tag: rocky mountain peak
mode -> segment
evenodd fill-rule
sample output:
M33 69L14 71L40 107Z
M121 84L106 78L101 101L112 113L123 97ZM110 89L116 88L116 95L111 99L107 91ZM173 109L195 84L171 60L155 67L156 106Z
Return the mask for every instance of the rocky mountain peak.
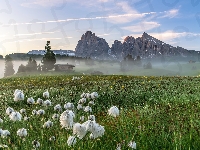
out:
M108 44L105 40L105 39L97 37L95 34L90 31L87 31L86 33L82 35L81 40L79 40L77 45L75 49L76 56L82 57L99 58L99 59L102 58L107 57L108 53L109 48L110 49Z

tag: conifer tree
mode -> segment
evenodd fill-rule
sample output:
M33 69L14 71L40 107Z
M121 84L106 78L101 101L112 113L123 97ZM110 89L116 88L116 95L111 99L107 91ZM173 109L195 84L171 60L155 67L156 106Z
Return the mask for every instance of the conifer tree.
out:
M46 71L50 70L54 68L54 64L56 63L55 53L54 55L53 51L51 51L50 41L47 41L47 43L45 47L46 53L42 59L41 62L43 64L42 67L42 71Z
M26 66L26 71L32 72L33 71L37 71L37 62L33 59L30 57L28 62Z
M26 72L26 65L25 67L22 63L18 68L18 72L16 73Z
M9 55L6 55L5 58L5 68L4 77L10 76L14 74L15 72L13 68L13 64L12 59Z

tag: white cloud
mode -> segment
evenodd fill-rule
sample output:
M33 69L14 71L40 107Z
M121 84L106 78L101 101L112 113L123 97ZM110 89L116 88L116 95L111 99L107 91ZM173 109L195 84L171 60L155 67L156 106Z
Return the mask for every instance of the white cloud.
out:
M115 0L99 0L95 1L91 0L84 1L76 0L26 0L28 1L23 1L21 5L21 6L28 7L36 7L38 6L47 7L60 6L65 5L65 4L70 2L71 3L76 3L80 5L91 6L93 6L103 2L105 3L109 2L113 2Z
M38 41L42 41L55 40L60 40L63 38L40 38L36 39L23 39L15 40L7 42L7 43L20 42L27 42Z
M149 32L148 34L153 37L157 39L166 43L169 42L173 43L175 39L181 38L196 37L200 37L200 33L183 32L175 32L171 30L168 30L164 32L157 32L159 33L153 32ZM138 33L129 35L130 36L136 37L134 38L140 37L142 36L142 32L141 34ZM123 36L122 39L126 38L126 36Z
M35 6L50 7L55 6L66 3L68 1L72 1L70 0L28 0L30 1L26 1L21 4L21 6L28 7L37 7Z
M100 34L96 36L99 36L97 37L103 36L107 36L111 34Z
M97 0L100 2L113 2L115 0Z
M139 16L144 16L152 13L143 13L141 14L121 14L117 15L101 16L96 17L80 18L76 18L61 20L54 20L39 22L33 22L29 23L31 22L22 23L18 23L4 24L0 25L3 26L14 26L18 25L37 24L44 24L49 23L64 22L75 21L88 20L92 20L105 19L109 19L118 20L120 18L131 18L129 17L135 18L135 17L137 18Z
M115 4L117 5L115 6L116 8L115 12L118 11L116 12L120 12L128 14L126 17L122 16L118 16L117 18L107 18L107 21L113 23L117 24L122 23L126 23L130 22L134 20L142 19L143 18L147 15L154 13L155 12L145 13L139 13L135 8L131 7L130 6L128 3L129 2L120 2ZM116 16L118 14L114 13L116 14L111 14L112 17L112 15Z
M17 34L13 36L28 36L37 35L48 34L52 34L60 31L55 31L57 32L41 32L33 33L21 34Z
M145 21L141 22L137 24L132 26L122 27L122 29L129 30L129 31L137 33L138 32L145 32L158 27L160 26L160 24L156 22L150 21Z
M179 12L179 9L170 9L172 10L162 12L164 15L158 18L173 18L177 16Z

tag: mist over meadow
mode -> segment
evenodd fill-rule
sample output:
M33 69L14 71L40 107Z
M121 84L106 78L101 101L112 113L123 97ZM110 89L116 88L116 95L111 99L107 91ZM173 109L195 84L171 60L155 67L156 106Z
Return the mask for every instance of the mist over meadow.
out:
M13 60L12 63L13 61L13 65L15 72L16 74L18 70L18 69L21 64L26 65L27 65L28 61L29 60ZM3 78L4 76L5 62L4 60L0 60L0 70L1 70L0 74L0 78ZM59 61L58 59L57 63L68 63L64 60L65 61ZM38 64L41 64L41 60L36 60L38 66Z
M200 74L198 70L200 70L199 63L200 62L190 63L187 61L171 61L163 62L159 61L151 60L152 68L150 69L144 69L143 65L148 63L148 60L142 60L142 66L138 67L134 65L129 66L129 68L126 68L123 72L120 67L120 62L107 62L101 61L103 62L94 61L94 65L86 65L84 61L82 61L78 63L73 63L72 61L68 60L57 60L56 64L71 64L75 65L74 70L74 75L89 75L93 72L97 71L101 72L105 75L125 75L146 76L177 76L175 75L184 76L197 76ZM13 64L15 72L15 74L17 73L18 69L21 64L26 65L27 65L28 61L29 60L22 60L24 61L17 60L13 60ZM0 78L4 78L4 72L5 64L4 60L0 60L0 68L1 70L0 74ZM38 64L42 65L40 60L36 60L37 64L38 66Z

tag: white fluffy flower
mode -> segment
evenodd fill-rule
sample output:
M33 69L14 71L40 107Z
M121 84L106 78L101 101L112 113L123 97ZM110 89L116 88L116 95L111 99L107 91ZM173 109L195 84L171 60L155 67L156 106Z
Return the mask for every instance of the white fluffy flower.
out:
M24 128L22 128L17 131L17 135L21 137L26 137L27 135L27 130Z
M0 123L3 123L3 119L0 118Z
M43 97L45 98L49 98L49 94L48 89L47 91L43 93Z
M95 116L93 115L89 115L88 118L88 120L95 121Z
M40 147L40 143L38 141L35 140L33 141L32 142L34 148L39 148Z
M121 150L121 144L119 143L118 142L116 150Z
M21 117L22 117L20 113L18 112L14 112L16 111L12 112L9 116L9 118L13 121L21 121Z
M19 90L14 96L14 101L17 101L24 100L24 96L23 92Z
M30 119L30 117L25 116L24 119L24 121L26 121Z
M20 109L20 113L23 114L27 113L26 112L26 109Z
M35 111L34 109L32 112L32 115L36 115L37 113L36 109Z
M6 137L10 135L10 132L7 130L2 130L1 128L0 134L1 132L1 137L5 138Z
M81 125L85 126L87 131L91 132L90 137L92 139L94 139L103 135L104 135L105 130L103 126L100 125L94 121L89 120L85 122Z
M90 106L86 106L84 109L85 112L92 112L92 108Z
M43 128L49 128L53 126L53 122L49 121L48 121L44 123Z
M86 93L86 98L90 99L91 98L91 94L90 93Z
M98 93L96 92L92 92L90 95L92 99L98 98Z
M45 100L47 101L43 101L43 106L51 106L51 101L49 100Z
M43 104L43 100L40 98L37 99L37 104L43 105L41 104Z
M51 136L49 139L49 141L55 141L56 140L55 136Z
M76 134L78 138L81 139L85 136L87 131L86 132L86 127L85 126L80 124L81 123L75 123L73 127L73 133L75 136Z
M81 104L78 104L77 106L77 110L81 110L83 108Z
M13 95L15 96L18 92L21 92L21 90L16 89Z
M73 110L74 108L74 104L69 102L65 104L64 103L64 108L68 110Z
M130 148L135 149L136 149L136 145L135 141L130 141L128 145Z
M80 116L80 121L83 122L85 118L84 116Z
M86 98L86 93L83 92L80 97L82 98Z
M73 120L75 117L74 113L70 110L67 110L63 112L60 116L60 123L63 128L72 129L73 125Z
M44 115L45 113L46 112L42 109L41 109L37 111L37 115Z
M112 106L108 111L108 114L111 116L115 117L119 116L119 110L116 106Z
M62 111L62 108L60 104L56 104L58 105L54 106L54 110L57 111Z
M81 78L79 77L73 76L72 80L79 80Z
M14 112L14 109L10 107L9 106L6 110L6 114L9 115L13 112Z
M77 102L80 104L86 103L86 98L82 98Z
M74 146L76 143L76 137L74 136L69 136L68 140L67 141L68 146Z
M94 132L96 124L96 122L94 121L89 120L85 122L81 125L85 126L87 131Z
M95 126L95 130L92 132L93 138L94 139L98 137L102 137L100 136L104 135L105 129L103 128L105 127L98 124Z
M35 103L35 99L34 101L33 97L31 97L27 99L27 103L30 104L34 104Z
M94 101L89 101L88 105L95 105Z
M59 118L59 114L53 114L52 119L55 120Z

